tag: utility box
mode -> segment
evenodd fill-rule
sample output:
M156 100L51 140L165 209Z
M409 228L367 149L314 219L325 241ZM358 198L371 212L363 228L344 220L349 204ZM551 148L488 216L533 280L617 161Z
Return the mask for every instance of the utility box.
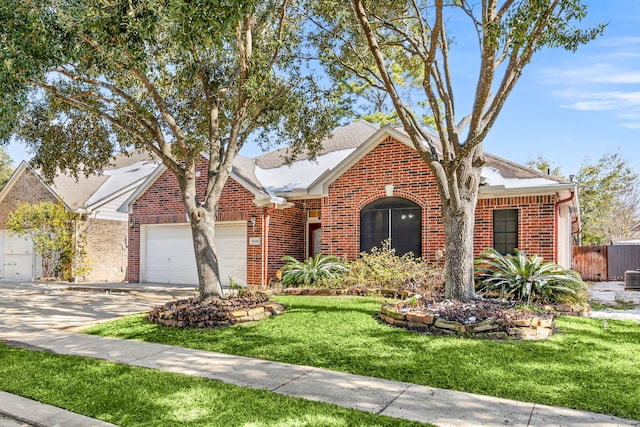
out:
M640 291L640 269L636 270L630 270L626 271L624 276L625 278L625 286L624 291Z

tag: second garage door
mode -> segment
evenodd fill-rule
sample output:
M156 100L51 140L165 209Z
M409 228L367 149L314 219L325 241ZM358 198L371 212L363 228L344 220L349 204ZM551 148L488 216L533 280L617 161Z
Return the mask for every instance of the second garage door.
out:
M174 225L144 225L142 238L145 244L141 268L144 274L142 278L144 282L198 284L198 279L190 226L186 224ZM216 243L220 266L220 277L223 285L228 286L231 278L237 284L246 285L246 268L247 262L246 247L247 241L246 222L216 223Z

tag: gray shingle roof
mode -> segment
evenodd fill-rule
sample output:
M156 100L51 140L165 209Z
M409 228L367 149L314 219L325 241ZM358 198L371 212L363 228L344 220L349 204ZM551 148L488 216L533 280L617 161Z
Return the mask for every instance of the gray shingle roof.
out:
M128 177L123 173L129 173L134 164L154 163L153 158L146 152L137 151L131 154L120 154L114 157L113 161L102 169L102 173L94 174L87 177L82 175L77 179L71 175L59 174L50 186L63 200L70 208L77 209L105 198L138 181L150 173L153 168L147 167L142 176L138 173L130 173Z
M370 137L374 132L378 130L377 126L368 122L363 120L352 123L334 130L331 135L321 142L323 147L317 155L321 156L330 152L355 148L360 145ZM290 152L288 148L282 148L259 156L254 159L257 166L263 169L270 169L277 168L284 165L285 159ZM295 160L300 161L309 159L308 153L304 152L297 156Z
M380 129L365 121L359 121L334 130L331 136L323 142L323 148L315 159L311 159L305 154L301 155L292 163L287 165L285 159L289 152L286 147L251 159L244 157L236 159L234 171L252 185L266 192L284 193L301 190L325 172L327 168L332 169L343 159L348 156ZM485 152L485 163L482 174L484 185L500 188L523 188L567 183L562 180L527 167ZM440 152L441 146L438 137L434 134L430 140ZM402 127L395 127L401 134L406 135Z

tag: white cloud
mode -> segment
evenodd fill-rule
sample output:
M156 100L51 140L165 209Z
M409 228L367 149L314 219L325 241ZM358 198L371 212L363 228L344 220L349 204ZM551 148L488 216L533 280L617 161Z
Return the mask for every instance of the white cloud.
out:
M635 112L623 112L618 114L617 117L620 122L622 127L633 130L640 129L640 110Z
M581 99L564 107L580 110L602 111L605 110L618 110L624 108L640 108L640 92L622 92L617 91L613 92L603 92L585 93L572 96L577 97Z
M618 66L608 63L595 63L590 66L564 69L547 69L542 72L547 83L555 84L584 85L589 83L612 84L640 84L640 69L634 70L622 69ZM640 58L640 53L636 56Z

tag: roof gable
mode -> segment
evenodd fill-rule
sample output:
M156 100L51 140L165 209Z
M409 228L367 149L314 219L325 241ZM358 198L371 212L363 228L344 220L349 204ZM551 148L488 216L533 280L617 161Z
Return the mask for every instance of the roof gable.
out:
M253 159L238 155L234 160L234 165L229 178L232 178L255 196L256 200L269 200L270 196L264 189L258 180L255 176ZM125 201L118 209L119 212L130 212L134 203L151 188L162 175L169 170L163 163L159 162L151 173L135 189ZM206 161L206 156L202 158Z
M82 175L77 178L69 175L58 175L50 186L72 209L84 209L93 210L128 191L132 191L133 187L141 183L157 166L157 161L145 152L137 151L131 154L122 154L117 156L98 173L87 176Z
M44 181L41 177L26 161L22 161L19 165L14 171L9 180L5 185L0 192L0 203L2 203L14 187L19 180L22 179L25 174L29 174L33 176L43 188L50 193L52 197L56 199L61 200L60 196Z

